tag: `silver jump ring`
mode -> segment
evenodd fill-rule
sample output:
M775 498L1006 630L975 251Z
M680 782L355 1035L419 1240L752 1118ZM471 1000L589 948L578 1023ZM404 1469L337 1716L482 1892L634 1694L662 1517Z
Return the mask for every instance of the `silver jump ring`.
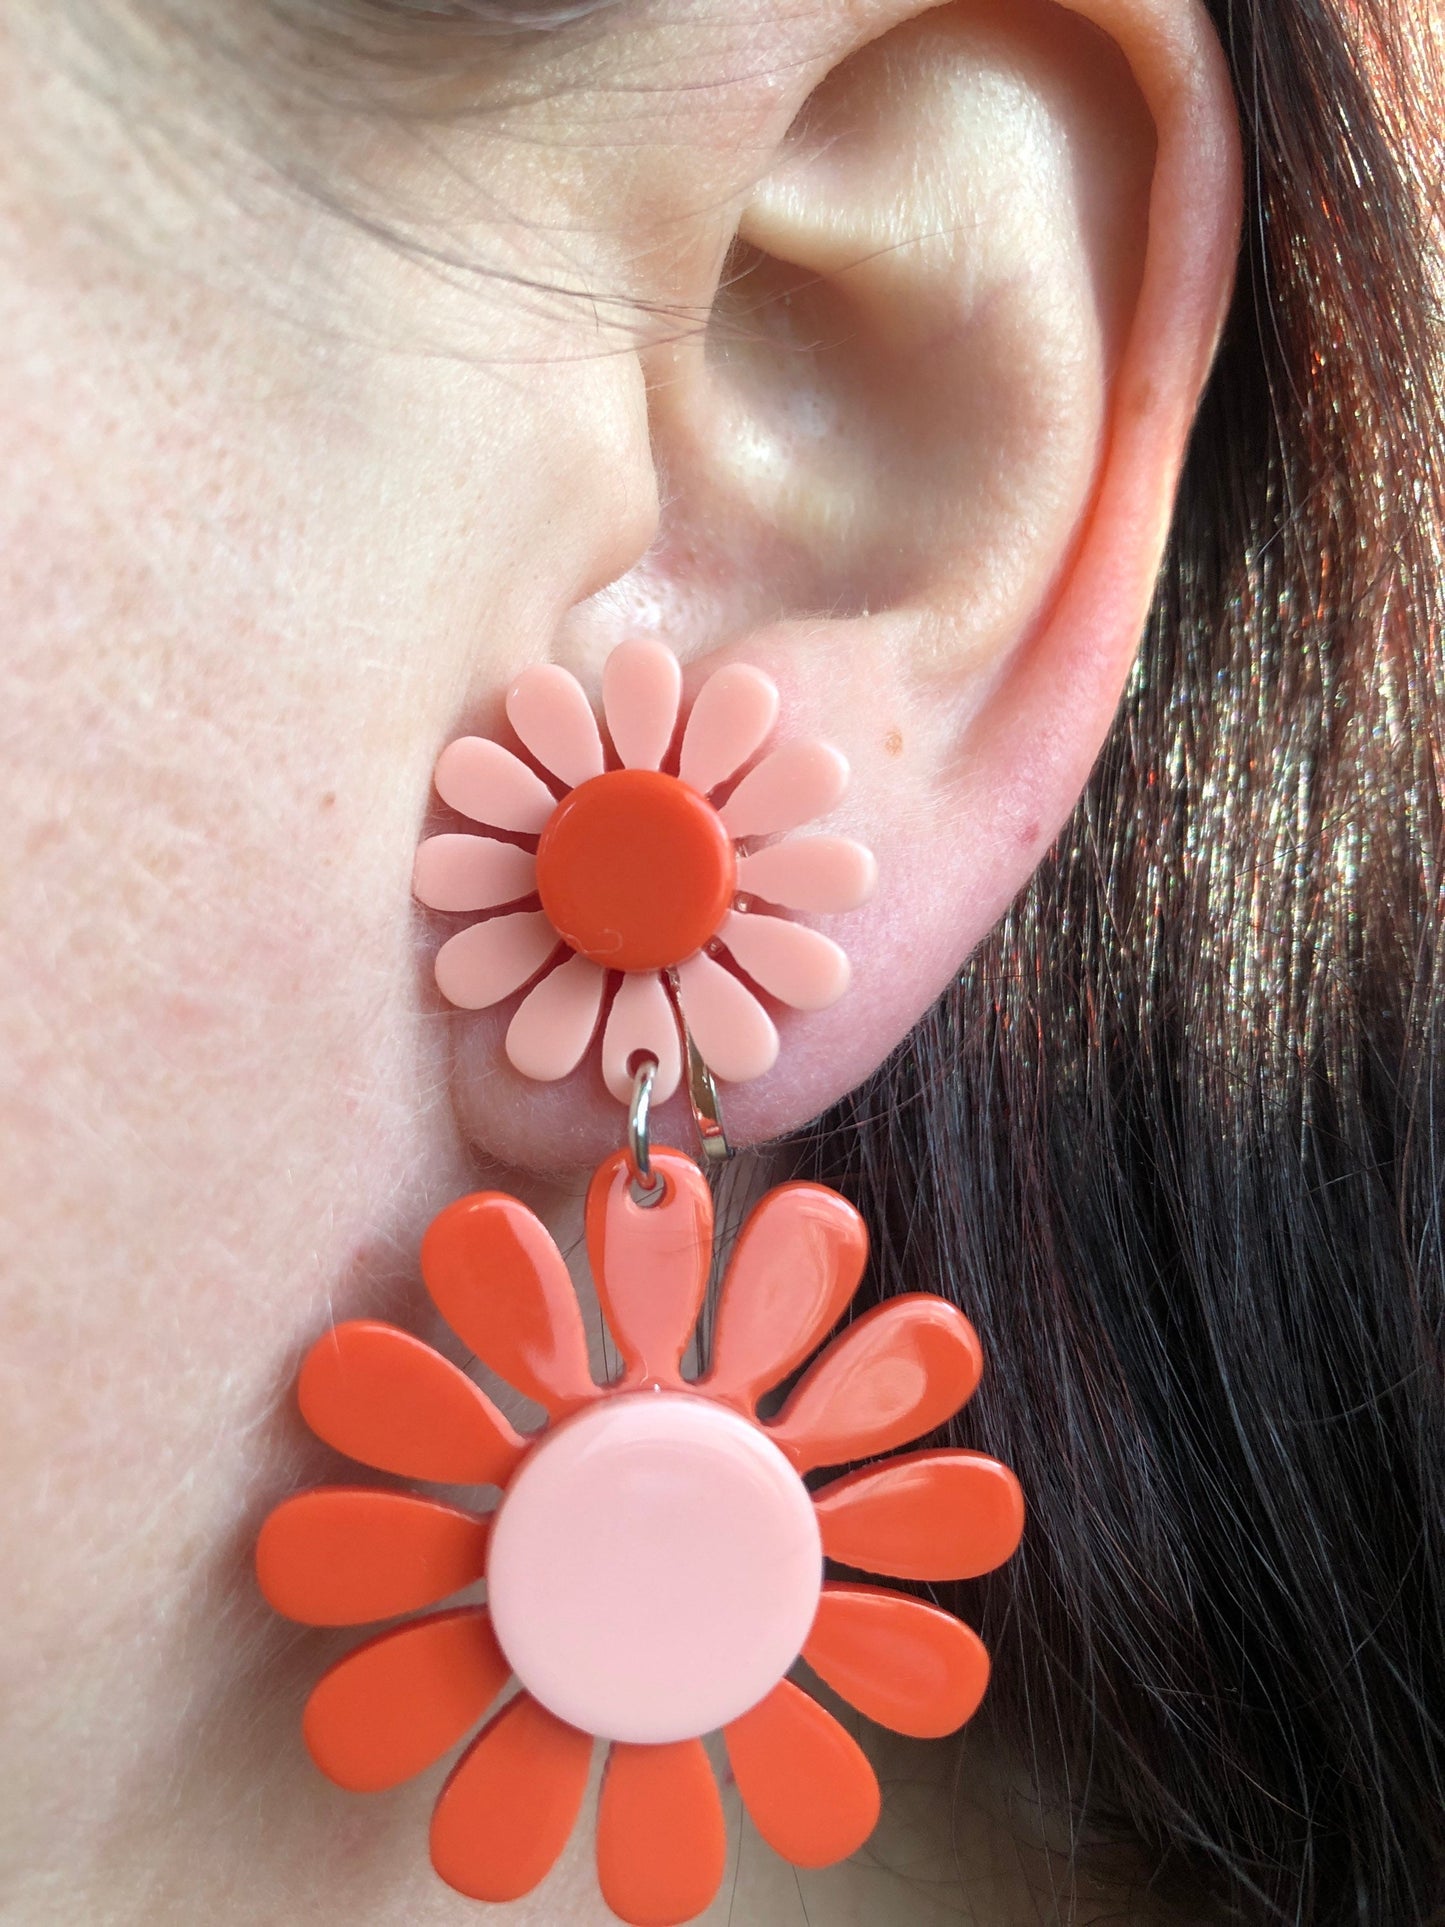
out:
M647 1057L640 1061L634 1074L628 1121L627 1147L632 1176L634 1200L640 1204L654 1204L660 1201L664 1187L661 1176L653 1170L650 1153L650 1113L653 1088L658 1066L655 1059Z

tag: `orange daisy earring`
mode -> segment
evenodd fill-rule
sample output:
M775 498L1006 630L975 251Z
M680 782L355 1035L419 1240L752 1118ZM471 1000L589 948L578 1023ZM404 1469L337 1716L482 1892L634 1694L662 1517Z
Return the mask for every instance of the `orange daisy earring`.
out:
M702 1736L719 1730L742 1799L763 1838L797 1866L821 1867L857 1851L877 1820L880 1789L859 1744L787 1675L799 1658L866 1717L907 1735L940 1737L971 1717L987 1685L988 1657L971 1628L912 1594L826 1576L826 1561L879 1577L939 1583L983 1574L1009 1558L1022 1533L1023 1500L1009 1470L974 1451L896 1451L948 1421L974 1392L983 1356L963 1313L926 1293L896 1298L853 1320L803 1373L774 1417L759 1417L760 1401L797 1370L846 1314L866 1263L867 1237L855 1209L825 1187L789 1183L767 1194L746 1222L722 1285L706 1369L684 1374L712 1265L713 1198L695 1162L649 1144L648 1102L683 1073L713 1149L722 1141L710 1073L760 1075L777 1033L756 994L708 951L714 942L775 997L756 956L790 959L784 982L817 1001L847 980L833 944L737 897L813 909L866 895L872 859L838 838L758 845L832 807L847 776L840 756L815 744L762 757L778 698L756 670L721 670L698 696L671 773L680 676L653 644L616 651L603 681L614 769L578 685L560 671L532 670L513 688L508 711L521 742L567 791L560 796L502 746L467 738L440 759L440 793L495 828L538 838L537 850L487 837L435 837L420 853L417 894L437 907L498 912L443 945L437 978L454 1002L497 1002L535 978L508 1035L513 1062L539 1076L565 1075L602 1025L604 1075L629 1104L629 1143L594 1174L585 1211L589 1264L623 1367L607 1385L593 1381L580 1311L563 1258L541 1223L514 1197L480 1192L445 1208L423 1238L421 1272L435 1305L467 1349L546 1413L540 1430L520 1435L467 1374L403 1329L370 1320L340 1325L317 1341L299 1376L301 1414L317 1436L376 1472L501 1495L484 1511L381 1485L327 1485L283 1501L265 1522L256 1553L261 1590L276 1610L308 1626L360 1626L395 1620L324 1673L305 1706L302 1733L319 1768L344 1788L379 1792L424 1771L474 1732L436 1799L430 1835L435 1870L460 1893L496 1903L529 1893L554 1865L581 1811L597 1740L606 1743L595 1847L602 1896L621 1921L655 1927L692 1920L718 1892L727 1852L722 1806ZM778 927L752 953L735 925L753 917ZM487 1602L445 1605L482 1580ZM804 1476L854 1466L819 1486Z

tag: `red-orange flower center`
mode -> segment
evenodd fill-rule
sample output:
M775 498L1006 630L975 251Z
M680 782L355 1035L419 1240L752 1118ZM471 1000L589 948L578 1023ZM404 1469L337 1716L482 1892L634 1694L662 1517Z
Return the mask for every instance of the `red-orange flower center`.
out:
M542 834L537 857L537 883L544 912L570 947L600 965L623 971L664 970L695 954L718 931L736 888L736 854L718 814L704 798L679 779L661 772L624 770L603 774L576 787L559 805Z

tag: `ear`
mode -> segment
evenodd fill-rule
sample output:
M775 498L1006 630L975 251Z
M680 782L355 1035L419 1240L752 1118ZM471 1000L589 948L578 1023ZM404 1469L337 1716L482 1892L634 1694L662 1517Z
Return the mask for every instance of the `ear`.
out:
M817 920L853 959L853 990L829 1011L781 1016L782 1055L767 1079L723 1091L730 1134L745 1143L793 1129L868 1075L911 1028L1023 883L1073 806L1111 722L1147 613L1187 434L1229 298L1241 188L1232 93L1203 10L1165 0L1089 0L1069 10L1037 0L989 0L962 8L873 7L866 42L823 64L739 213L705 333L651 354L651 429L664 497L662 536L637 568L580 619L570 641L583 657L646 624L687 659L690 690L729 657L757 663L781 685L785 733L826 737L849 757L853 783L830 828L868 842L880 861L877 897L847 918ZM531 1092L539 1151L562 1121ZM578 1150L594 1148L574 1091L567 1100ZM616 1109L596 1120L597 1141L616 1141ZM685 1121L665 1119L674 1141L690 1142Z

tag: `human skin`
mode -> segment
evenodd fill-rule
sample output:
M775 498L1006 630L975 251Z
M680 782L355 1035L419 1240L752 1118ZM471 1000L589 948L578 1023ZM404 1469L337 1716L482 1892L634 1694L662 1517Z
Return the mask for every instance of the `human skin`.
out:
M920 14L901 0L759 8L655 5L512 56L504 75L432 73L433 117L376 112L349 68L311 72L308 112L295 99L300 43L243 24L246 81L202 43L26 2L0 20L0 380L4 854L0 874L0 1461L3 1465L0 1884L7 1921L464 1921L478 1914L429 1874L424 1821L436 1781L359 1802L322 1783L299 1746L299 1703L330 1647L268 1618L250 1580L249 1550L266 1507L330 1463L306 1445L288 1399L298 1357L331 1319L376 1312L424 1327L413 1253L430 1214L478 1181L518 1188L566 1239L590 1164L617 1142L619 1117L594 1078L539 1092L504 1066L498 1019L447 1014L429 983L439 929L413 911L407 884L438 750L462 729L494 726L508 680L530 661L562 661L591 686L611 643L644 630L677 647L691 684L732 655L775 674L792 728L838 741L856 770L840 826L879 849L885 890L846 930L859 984L838 1014L786 1022L780 1072L729 1103L736 1136L753 1143L801 1124L887 1054L1018 885L1068 809L1108 722L1142 617L1184 435L1228 287L1237 191L1228 97L1208 34L1187 5L1098 4L1103 30L1041 4ZM583 1837L517 1921L599 1920ZM1002 1820L967 1823L965 1881L1014 1878L1012 1839ZM885 1918L876 1871L824 1875L828 1921ZM794 1920L802 1887L760 1870L746 1919ZM407 236L481 267L436 271ZM718 289L739 236L752 277ZM825 139L788 137L807 101ZM463 80L487 110L447 115Z

